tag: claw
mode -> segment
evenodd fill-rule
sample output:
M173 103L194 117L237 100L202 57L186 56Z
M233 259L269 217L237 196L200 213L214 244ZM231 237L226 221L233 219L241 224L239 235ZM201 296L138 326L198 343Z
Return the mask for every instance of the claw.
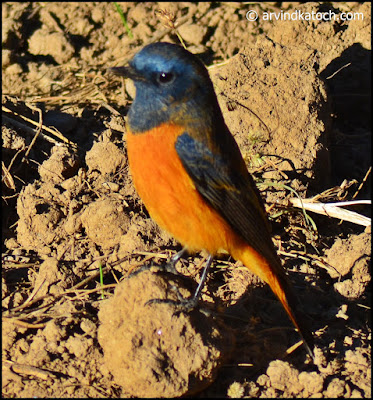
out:
M202 290L204 284L206 280L208 271L211 265L213 259L212 255L209 255L202 274L201 279L195 292L194 295L189 298L185 299L181 294L178 288L174 285L171 286L171 290L175 291L175 292L179 300L161 299L153 299L149 300L145 303L146 305L155 304L171 304L175 306L182 311L186 312L192 310L197 306ZM185 251L185 249L175 255L169 264L176 263ZM179 273L176 274L180 275Z

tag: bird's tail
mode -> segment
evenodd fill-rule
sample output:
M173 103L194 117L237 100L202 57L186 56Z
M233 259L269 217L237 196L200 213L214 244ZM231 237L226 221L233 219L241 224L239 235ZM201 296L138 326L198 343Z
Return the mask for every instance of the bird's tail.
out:
M270 262L250 247L246 246L243 248L236 248L230 252L235 259L239 260L251 271L257 275L269 285L282 304L287 313L303 340L305 348L312 358L315 358L312 351L313 347L313 337L306 323L301 311L299 311L299 304L297 298L294 293L291 285L277 257L271 257L271 262Z

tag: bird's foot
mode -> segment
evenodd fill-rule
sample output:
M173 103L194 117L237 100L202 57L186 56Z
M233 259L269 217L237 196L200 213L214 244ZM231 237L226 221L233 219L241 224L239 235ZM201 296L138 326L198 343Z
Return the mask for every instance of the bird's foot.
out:
M170 290L171 290L176 293L177 299L178 300L164 299L153 299L149 300L145 303L146 305L155 304L169 304L174 306L178 311L187 312L188 312L196 308L199 299L194 295L188 298L183 297L179 290L177 286L173 285L170 285Z
M201 279L195 292L190 298L184 298L181 294L179 290L174 284L169 287L176 293L178 300L160 299L154 299L150 300L145 304L153 304L151 303L159 304L163 303L164 304L172 304L182 311L186 312L190 311L196 307L201 296L202 289L206 279L208 271L211 265L213 257L209 255L202 274ZM177 260L181 257L181 252L177 253L170 262Z

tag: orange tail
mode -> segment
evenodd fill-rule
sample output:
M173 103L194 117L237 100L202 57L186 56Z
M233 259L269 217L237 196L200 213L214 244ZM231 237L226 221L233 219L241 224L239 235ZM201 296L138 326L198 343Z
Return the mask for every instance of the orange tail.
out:
M307 351L313 359L314 358L312 350L313 346L313 336L307 327L301 312L298 309L298 302L290 283L281 265L277 262L273 262L270 264L265 258L260 255L249 246L245 246L244 248L234 249L230 252L235 259L239 260L250 270L257 275L269 285L282 304L288 315L302 338Z

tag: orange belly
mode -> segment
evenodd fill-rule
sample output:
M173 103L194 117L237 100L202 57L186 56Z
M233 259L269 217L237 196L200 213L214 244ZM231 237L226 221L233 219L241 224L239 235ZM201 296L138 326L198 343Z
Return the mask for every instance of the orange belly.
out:
M183 128L175 125L164 124L144 134L133 134L128 131L127 144L129 162L134 184L150 215L161 227L170 233L184 246L193 251L205 249L213 255L220 249L228 250L232 234L232 228L221 218L219 214L206 203L196 189L193 182L184 168L175 149L175 142L178 136L183 132Z
M175 142L178 136L184 131L182 127L164 124L144 134L133 134L128 131L127 140L127 145L130 168L135 186L152 218L164 229L173 235L180 243L191 251L207 250L211 254L215 254L222 249L228 251L236 260L240 260L253 272L272 286L277 279L268 261L245 242L215 210L207 204L197 191L193 182L185 170L175 149Z

